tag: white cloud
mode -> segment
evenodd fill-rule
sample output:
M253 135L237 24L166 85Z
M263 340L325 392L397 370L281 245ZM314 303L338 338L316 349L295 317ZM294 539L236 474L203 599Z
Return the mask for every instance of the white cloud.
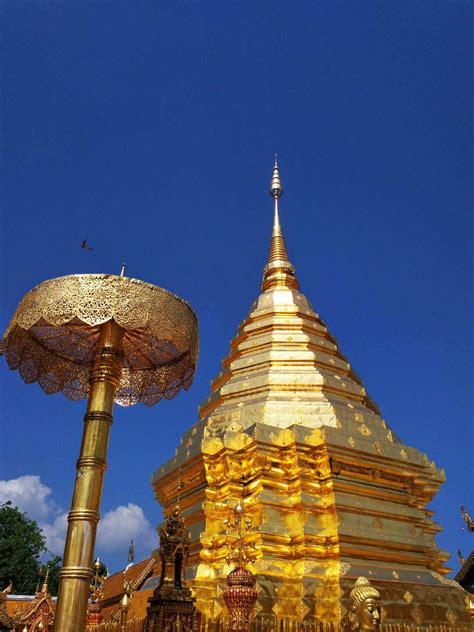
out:
M47 520L52 513L57 512L57 507L50 497L53 491L48 487L42 484L38 475L25 475L16 479L6 480L0 480L0 504L10 500L13 505L18 507L22 512L26 512L31 519L38 521Z
M131 539L138 545L140 549L147 549L149 553L152 548L156 547L158 543L158 539L156 534L150 523L145 516L142 508L136 504L130 503L126 506L120 506L104 515L99 524L97 539L97 546L106 551L112 551L127 550Z
M50 522L40 522L39 525L42 530L46 540L46 545L48 549L52 554L62 556L63 552L67 529L67 513L60 513L55 519Z
M37 521L43 532L48 550L53 554L62 555L63 551L67 528L67 513L61 510L51 498L53 491L47 486L42 484L39 475L25 475L16 479L6 480L0 480L0 503L10 501L22 511L27 513L29 517ZM110 554L122 552L125 564L130 539L134 540L137 560L149 555L152 549L158 545L158 538L155 532L140 506L129 502L127 506L120 506L106 513L102 518L99 524L97 536L97 550Z

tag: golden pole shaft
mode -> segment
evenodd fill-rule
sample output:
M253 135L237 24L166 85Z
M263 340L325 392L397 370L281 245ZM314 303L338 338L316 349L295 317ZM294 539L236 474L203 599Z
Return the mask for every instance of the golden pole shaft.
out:
M112 320L102 324L98 348L91 374L91 383L79 459L77 463L77 473L71 507L68 517L68 528L65 546L63 564L60 574L58 598L54 624L54 632L82 632L85 628L90 581L93 575L92 564L106 462L107 452L115 393L120 381L122 363L124 330Z

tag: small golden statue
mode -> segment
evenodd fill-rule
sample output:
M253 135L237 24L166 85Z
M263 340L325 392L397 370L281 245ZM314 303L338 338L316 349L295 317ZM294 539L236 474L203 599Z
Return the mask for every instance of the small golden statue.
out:
M380 594L376 588L372 587L368 579L364 577L359 577L356 581L353 589L350 594L351 602L351 607L348 616L349 625L351 630L357 630L370 631L379 629L381 622L381 605Z

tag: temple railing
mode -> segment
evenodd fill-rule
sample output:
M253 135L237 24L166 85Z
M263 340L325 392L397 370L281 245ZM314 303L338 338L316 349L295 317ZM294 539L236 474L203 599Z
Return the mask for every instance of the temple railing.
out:
M254 618L250 625L250 632L346 632L347 628L339 623L323 623L312 620L298 621L287 618L271 617L264 616ZM472 628L465 626L456 627L440 625L430 625L426 626L411 624L382 624L379 632L472 632ZM88 632L143 632L145 617L137 619L131 619L122 628L118 622L105 622L93 627L88 627ZM230 630L229 621L225 619L211 621L203 617L201 623L199 632L226 632Z
M261 617L257 616L250 624L250 632L345 632L349 630L347 625L339 623L322 623L312 619L307 619L303 621L299 621L288 618L272 617L265 616ZM440 625L428 625L426 626L413 624L382 624L380 627L380 632L472 632L472 628L465 626L456 627ZM200 632L228 632L230 629L229 621L225 619L214 621L207 620L203 617L201 624Z
M102 622L95 626L87 626L87 632L143 632L146 617L139 618L132 618L123 625L116 621Z

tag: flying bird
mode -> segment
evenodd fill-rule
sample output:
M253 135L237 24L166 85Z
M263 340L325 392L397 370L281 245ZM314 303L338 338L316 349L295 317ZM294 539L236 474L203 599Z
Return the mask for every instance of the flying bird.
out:
M85 250L93 251L94 249L95 248L91 248L87 243L87 238L88 240L87 236L81 243L81 248Z

